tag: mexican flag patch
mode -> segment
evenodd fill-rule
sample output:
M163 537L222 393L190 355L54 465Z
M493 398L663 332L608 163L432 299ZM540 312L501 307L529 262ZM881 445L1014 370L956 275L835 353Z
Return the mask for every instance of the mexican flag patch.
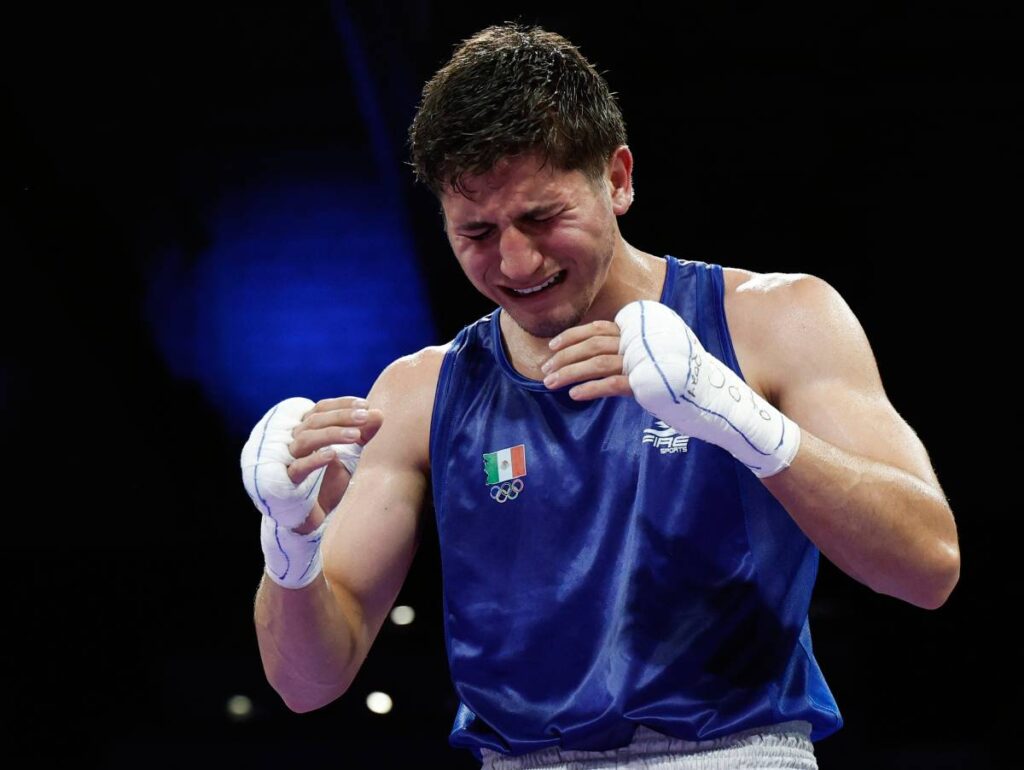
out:
M521 477L526 475L525 445L521 444L491 453L484 454L483 459L486 476L486 484L491 485Z

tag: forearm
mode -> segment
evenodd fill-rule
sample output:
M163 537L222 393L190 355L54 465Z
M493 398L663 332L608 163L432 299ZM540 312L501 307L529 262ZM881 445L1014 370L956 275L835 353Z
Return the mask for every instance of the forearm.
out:
M264 574L256 596L254 617L260 653L268 680L289 707L296 712L310 711L331 702L346 691L365 657L367 646L357 630L362 627L356 604L339 589L332 589L322 575L302 589L290 589L279 586Z
M846 573L877 591L932 610L944 603L959 578L959 549L954 519L945 498L934 487L900 469L846 452L803 430L799 450L789 468L761 480L820 551Z

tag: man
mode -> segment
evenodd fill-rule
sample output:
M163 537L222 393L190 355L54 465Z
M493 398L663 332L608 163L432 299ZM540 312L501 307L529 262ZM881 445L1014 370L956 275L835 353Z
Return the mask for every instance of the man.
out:
M645 762L667 754L689 768L713 752L725 765L762 761L776 767L815 767L811 742L838 730L843 721L811 651L807 613L819 549L846 573L873 589L925 608L941 607L959 578L959 554L954 520L921 442L888 402L864 332L844 301L826 282L809 275L763 274L644 253L624 241L616 221L633 203L632 158L621 115L603 80L569 42L546 31L508 25L485 30L464 43L428 84L410 134L416 175L439 196L452 249L470 282L500 308L444 344L396 361L383 372L366 398L283 401L256 426L243 454L243 476L262 513L267 572L257 595L256 626L267 679L296 712L318 708L346 692L400 590L418 543L418 520L429 487L433 491L441 549L449 662L461 703L451 738L493 767L556 766L569 762Z

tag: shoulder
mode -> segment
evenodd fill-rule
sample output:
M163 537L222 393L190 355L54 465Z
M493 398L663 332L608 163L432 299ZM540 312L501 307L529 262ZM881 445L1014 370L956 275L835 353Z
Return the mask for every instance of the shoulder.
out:
M810 376L815 368L861 367L869 363L874 370L874 362L866 337L858 320L841 294L824 279L807 273L759 273L743 269L723 267L725 311L734 347L746 380L770 402L778 406L779 391L787 377Z
M452 343L448 342L442 345L432 345L409 355L404 355L392 361L378 377L368 397L387 400L389 405L429 392L432 397L445 353L452 347Z
M739 268L722 267L726 306L734 311L739 322L753 321L762 329L764 321L774 327L810 313L849 313L849 308L837 290L821 278L807 273L759 273Z
M443 345L430 346L396 360L387 366L378 377L367 397L370 408L382 410L384 417L381 430L368 447L394 445L396 452L413 455L417 464L425 466L427 462L430 424L434 398L440 370L445 355L451 346L450 342Z

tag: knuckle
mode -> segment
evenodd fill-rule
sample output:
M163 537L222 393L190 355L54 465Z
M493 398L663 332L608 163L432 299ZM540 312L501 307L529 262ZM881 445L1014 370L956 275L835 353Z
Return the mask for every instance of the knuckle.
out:
M357 427L341 427L333 429L332 433L335 442L357 440L360 436L360 429Z
M577 376L584 368L584 363L580 362L575 362L573 363L569 363L561 367L558 373L560 378L564 380L565 379Z

